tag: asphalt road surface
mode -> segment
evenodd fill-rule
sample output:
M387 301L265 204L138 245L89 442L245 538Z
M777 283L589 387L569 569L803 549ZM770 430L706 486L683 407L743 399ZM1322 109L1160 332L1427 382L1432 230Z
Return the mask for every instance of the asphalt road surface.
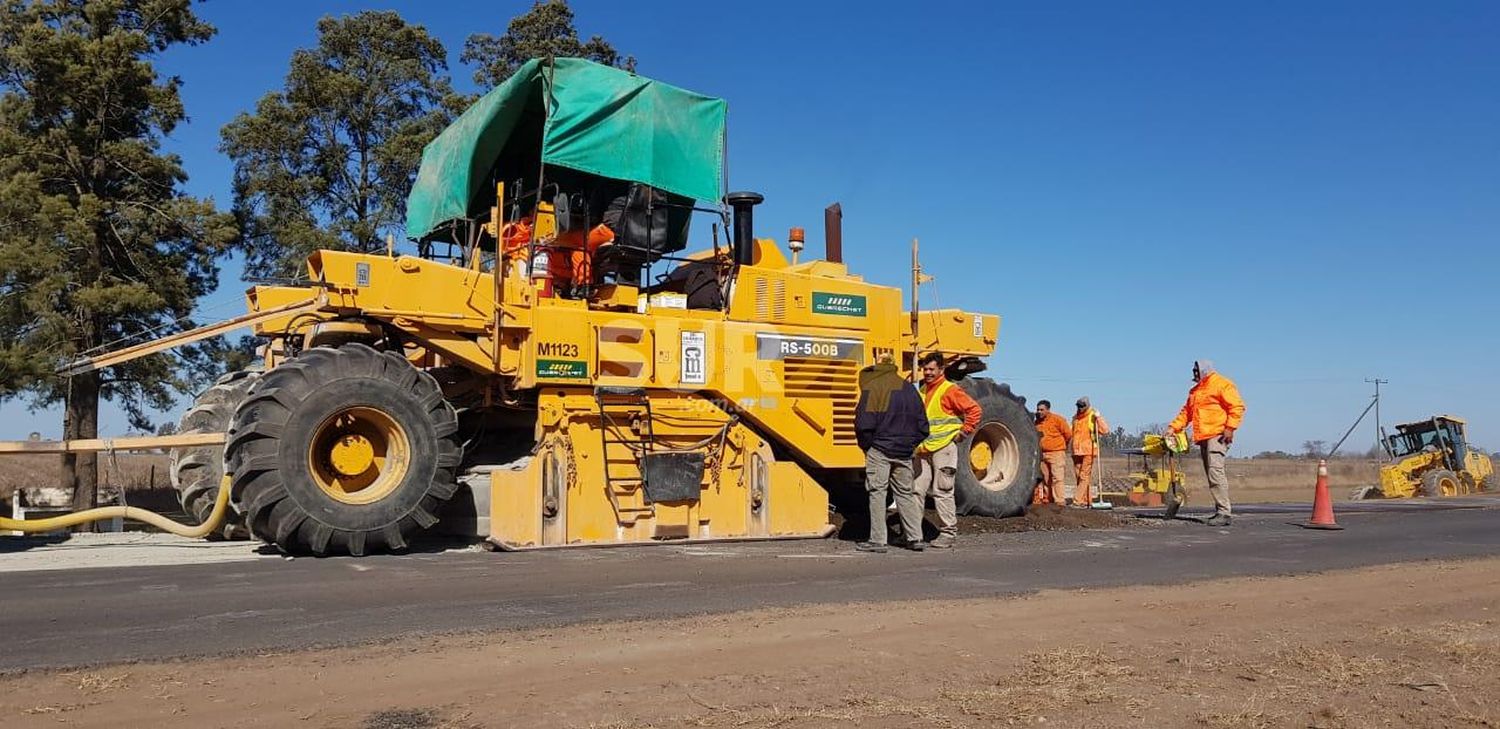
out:
M1279 575L1437 558L1446 559L1500 555L1500 512L1492 500L1434 508L1361 508L1339 513L1344 532L1312 531L1295 527L1307 511L1263 508L1237 516L1233 528L1218 530L1193 521L1144 519L1126 529L964 536L953 552L863 554L836 540L501 553L454 551L375 557L288 560L273 556L203 564L42 570L0 574L0 671L356 644L417 635L543 627L593 621L647 619L801 604L1016 595L1048 588L1092 588L1255 575Z

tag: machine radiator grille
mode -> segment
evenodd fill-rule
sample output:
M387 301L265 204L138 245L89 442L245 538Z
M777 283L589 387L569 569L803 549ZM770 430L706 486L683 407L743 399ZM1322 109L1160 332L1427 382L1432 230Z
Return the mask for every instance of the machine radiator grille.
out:
M831 402L833 415L832 444L837 445L857 445L854 427L855 411L859 397L858 384L859 363L847 360L832 360L789 358L784 360L785 394L787 398L806 399L823 399Z
M756 319L763 321L784 321L786 317L786 282L781 279L768 280L764 277L757 277L755 282Z

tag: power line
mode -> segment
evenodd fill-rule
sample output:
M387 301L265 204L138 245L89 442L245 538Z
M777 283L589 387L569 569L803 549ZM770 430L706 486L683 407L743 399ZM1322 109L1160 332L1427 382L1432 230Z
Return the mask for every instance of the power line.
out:
M1191 382L1181 379L1153 379L1143 378L1087 377L1075 378L1040 376L1010 375L997 375L997 379L1013 382L1030 382L1068 384L1121 384L1138 385L1191 386ZM1257 385L1303 385L1347 383L1346 378L1284 378L1260 379L1235 377L1237 383Z

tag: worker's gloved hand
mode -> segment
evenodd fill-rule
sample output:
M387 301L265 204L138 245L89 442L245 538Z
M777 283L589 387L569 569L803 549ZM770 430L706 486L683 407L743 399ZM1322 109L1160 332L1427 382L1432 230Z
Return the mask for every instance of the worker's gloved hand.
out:
M1226 427L1223 432L1221 437L1226 445L1232 444L1235 432L1235 428Z

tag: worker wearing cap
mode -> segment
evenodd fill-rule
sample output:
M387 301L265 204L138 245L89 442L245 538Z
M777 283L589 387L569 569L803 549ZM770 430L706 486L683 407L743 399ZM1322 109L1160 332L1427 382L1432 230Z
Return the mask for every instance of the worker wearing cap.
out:
M1100 434L1109 432L1109 426L1102 416L1091 406L1088 397L1080 397L1076 403L1076 411L1072 421L1071 448L1077 486L1074 491L1073 504L1086 507L1092 502L1091 485L1091 477L1094 464L1098 454L1098 440Z
M1168 427L1168 435L1176 435L1191 425L1193 441L1198 444L1210 491L1215 503L1215 514L1206 522L1212 526L1230 526L1232 516L1225 462L1228 450L1243 419L1245 405L1235 384L1229 379L1216 371L1210 360L1197 360L1193 366L1192 376L1195 384L1190 391L1183 407Z
M1063 417L1051 411L1051 403L1047 400L1040 400L1037 406L1035 420L1041 454L1041 481L1034 494L1033 504L1063 504L1065 496L1063 492L1069 443L1072 437L1072 428Z
M916 492L920 503L931 494L939 519L939 536L929 544L936 549L950 549L957 537L957 513L954 493L958 463L958 440L972 435L977 430L983 413L981 407L961 388L946 379L944 375L944 358L940 353L930 352L920 359L923 382L922 394L929 425L929 435L917 449L915 469Z
M861 371L859 377L861 393L855 412L855 428L858 445L865 452L866 480L870 518L869 537L855 546L857 550L867 552L885 552L887 544L887 493L893 493L894 505L900 516L903 537L897 546L922 551L922 505L913 487L914 475L912 459L916 448L929 436L929 425L922 399L913 385L898 372L889 353L877 357L877 363Z

